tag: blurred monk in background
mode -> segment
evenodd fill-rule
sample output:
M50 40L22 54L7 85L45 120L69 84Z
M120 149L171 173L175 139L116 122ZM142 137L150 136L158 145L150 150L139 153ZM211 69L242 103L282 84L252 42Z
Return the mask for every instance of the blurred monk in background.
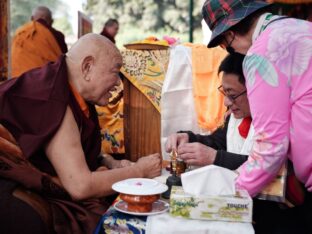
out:
M67 46L65 42L63 34L52 27L53 20L51 10L44 6L38 6L32 11L31 21L18 28L14 36L12 43L12 54L11 58L12 70L12 77L16 77L29 70L35 68L40 67L51 61L55 62L60 55L67 52Z
M100 33L101 35L106 37L114 43L116 43L115 38L119 30L119 22L115 19L111 19L110 17L105 23L101 33Z

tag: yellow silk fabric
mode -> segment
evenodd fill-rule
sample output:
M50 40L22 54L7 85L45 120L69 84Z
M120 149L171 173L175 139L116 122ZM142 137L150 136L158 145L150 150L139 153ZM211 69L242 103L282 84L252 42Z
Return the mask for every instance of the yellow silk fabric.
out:
M125 50L121 51L123 58L123 66L121 70L122 74L137 88L141 91L160 113L160 107L161 91L167 68L169 60L169 50Z
M124 117L123 112L124 102L122 97L118 102L113 104L109 104L106 106L100 107L102 106L95 106L98 114L99 122L101 130L102 146L101 148L103 153L125 153L124 140L124 123L123 119ZM110 100L114 99L123 88L122 84L118 88L113 94L112 98Z

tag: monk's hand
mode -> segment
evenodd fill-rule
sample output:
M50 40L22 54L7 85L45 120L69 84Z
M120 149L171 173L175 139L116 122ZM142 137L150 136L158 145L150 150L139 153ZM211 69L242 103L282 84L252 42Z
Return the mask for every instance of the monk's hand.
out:
M162 170L161 163L161 158L159 153L155 154L154 154L147 156L142 157L136 162L135 166L141 171L144 178L153 178L159 176L161 173L161 168Z
M127 167L135 163L130 162L132 161L126 160L120 160L112 159L110 165L112 166L109 168L113 169Z
M121 168L129 166L131 166L133 163L128 160L122 159L124 160L118 160L114 159L111 155L107 154L103 154L102 157L103 157L102 162L104 165L105 166L110 169Z
M96 171L103 171L110 170L108 168L104 166L101 166L97 168Z
M178 153L178 157L182 159L183 161L189 165L198 166L204 166L209 165L214 163L216 156L217 151L214 149L208 146L195 142L197 143L187 143L179 145L177 153Z
M178 150L176 149L180 146L179 145L189 142L189 138L187 133L175 133L173 134L172 134L168 137L165 145L165 149L167 153L169 153L173 150Z
M122 159L124 160L116 160L119 161L119 166L118 164L119 168L127 167L133 165L134 163L128 160Z

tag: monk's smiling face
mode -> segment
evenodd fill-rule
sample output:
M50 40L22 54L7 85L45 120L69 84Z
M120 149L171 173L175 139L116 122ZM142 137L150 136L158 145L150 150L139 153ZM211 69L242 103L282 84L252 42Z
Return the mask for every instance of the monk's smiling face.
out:
M91 102L98 105L103 106L108 104L109 100L112 96L111 92L116 90L116 86L120 85L121 81L119 75L120 69L122 65L122 59L120 55L116 54L115 56L109 57L105 57L99 60L99 62L96 66L94 70L93 78L92 83L93 89L91 96Z
M107 105L111 96L111 92L114 91L116 86L120 85L119 71L122 65L122 57L116 46L108 39L100 35L90 33L83 36L71 47L66 56L66 61L70 83L75 87L84 100L90 103L102 106Z

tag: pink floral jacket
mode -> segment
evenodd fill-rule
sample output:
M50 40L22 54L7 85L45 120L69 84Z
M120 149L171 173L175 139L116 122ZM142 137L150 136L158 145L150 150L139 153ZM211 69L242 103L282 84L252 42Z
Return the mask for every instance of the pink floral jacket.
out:
M274 22L267 27L253 43L246 56L243 66L244 71L255 132L255 142L249 159L239 169L240 174L236 181L236 187L245 189L254 197L276 174L287 157L293 162L296 176L305 184L308 190L312 192L312 58L312 22L288 18Z

